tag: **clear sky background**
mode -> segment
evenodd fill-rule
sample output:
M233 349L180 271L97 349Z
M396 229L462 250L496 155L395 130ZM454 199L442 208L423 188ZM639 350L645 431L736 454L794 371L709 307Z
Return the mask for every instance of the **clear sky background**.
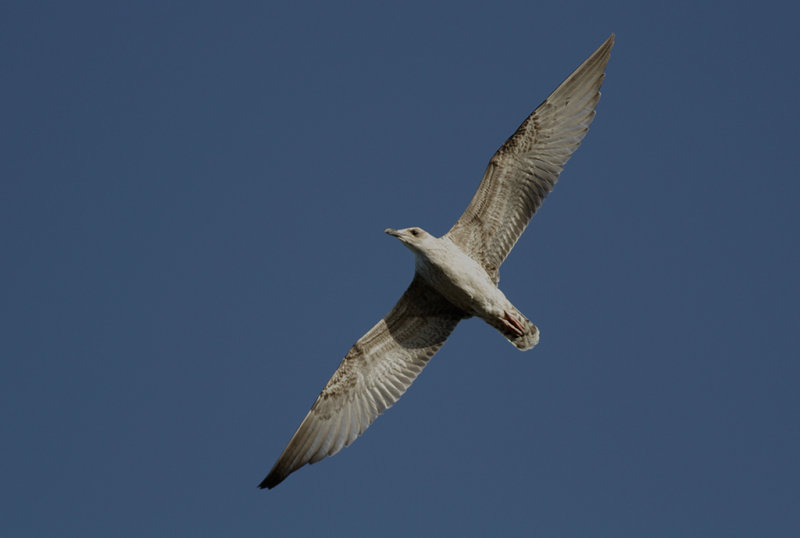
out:
M788 537L800 534L800 342L798 113L800 12L788 2L217 2L10 2L0 6L1 115L0 204L2 361L0 365L0 534L7 537L210 536L507 536ZM299 471L271 492L256 489L351 344L389 310L413 277L413 256L383 229L416 225L443 235L467 205L492 154L538 104L613 31L617 34L595 123L501 272L503 290L543 331L540 345L522 354L481 321L464 321L406 395L351 446L334 457Z

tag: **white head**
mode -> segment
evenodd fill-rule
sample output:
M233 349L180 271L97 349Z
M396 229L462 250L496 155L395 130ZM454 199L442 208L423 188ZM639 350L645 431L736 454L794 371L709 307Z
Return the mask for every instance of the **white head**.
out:
M408 248L415 253L421 253L426 251L428 246L435 242L436 238L424 230L418 227L412 227L398 230L387 228L385 233L397 238Z

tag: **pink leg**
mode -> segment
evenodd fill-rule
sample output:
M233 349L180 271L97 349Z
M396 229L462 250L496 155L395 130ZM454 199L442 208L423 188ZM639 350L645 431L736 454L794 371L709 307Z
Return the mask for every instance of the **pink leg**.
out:
M505 311L503 321L504 325L517 335L520 336L524 335L525 332L522 324L508 312Z

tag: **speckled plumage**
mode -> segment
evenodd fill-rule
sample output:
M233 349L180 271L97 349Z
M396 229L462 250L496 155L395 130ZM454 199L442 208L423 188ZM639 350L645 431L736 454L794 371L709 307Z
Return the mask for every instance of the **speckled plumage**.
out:
M493 156L475 195L462 216L445 236L436 239L419 228L386 231L399 239L415 254L416 269L413 281L394 308L356 343L344 358L260 487L273 488L300 467L334 454L354 441L380 414L397 401L443 344L460 320L472 316L479 316L495 327L519 349L529 349L539 341L538 329L514 307L497 287L500 267L545 197L553 188L564 165L580 143L594 117L606 66L614 40L613 34L541 104Z

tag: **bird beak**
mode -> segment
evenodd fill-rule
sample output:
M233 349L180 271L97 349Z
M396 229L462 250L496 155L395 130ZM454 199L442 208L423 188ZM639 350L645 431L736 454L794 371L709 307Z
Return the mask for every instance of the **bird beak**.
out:
M387 228L386 230L385 228L385 233L394 237L399 237L400 233L399 231L391 228Z

